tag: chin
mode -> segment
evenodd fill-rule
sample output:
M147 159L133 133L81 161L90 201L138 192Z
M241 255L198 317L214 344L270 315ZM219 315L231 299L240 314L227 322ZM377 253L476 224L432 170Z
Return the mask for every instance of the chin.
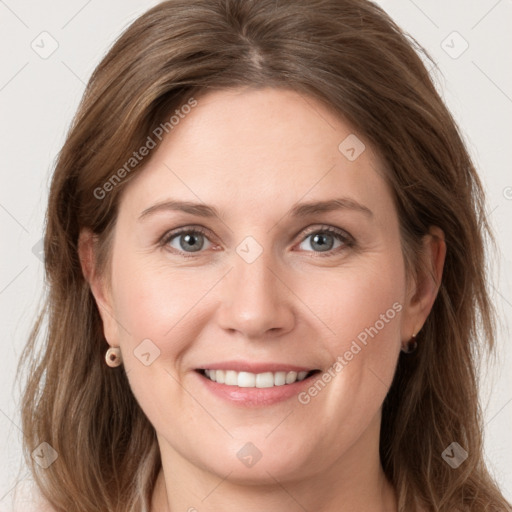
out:
M320 461L316 462L304 452L299 440L294 444L298 449L291 449L282 443L278 445L267 441L258 442L257 437L252 436L253 442L235 442L233 446L220 450L224 457L216 450L208 460L204 462L209 471L217 474L223 478L229 475L229 481L241 485L265 485L270 484L275 485L276 480L281 482L306 478L313 474ZM211 465L211 460L218 459L220 464ZM224 455L229 452L235 454L229 458Z

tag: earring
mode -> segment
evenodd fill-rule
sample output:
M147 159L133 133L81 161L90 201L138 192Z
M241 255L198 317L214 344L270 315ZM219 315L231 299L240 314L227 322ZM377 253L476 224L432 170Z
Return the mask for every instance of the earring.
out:
M112 368L120 366L122 363L122 359L121 352L119 347L112 347L107 350L107 351L105 355L105 360L107 365Z
M416 339L417 333L412 335L412 337L410 341L404 345L402 345L402 352L409 354L415 352L417 348L417 343Z

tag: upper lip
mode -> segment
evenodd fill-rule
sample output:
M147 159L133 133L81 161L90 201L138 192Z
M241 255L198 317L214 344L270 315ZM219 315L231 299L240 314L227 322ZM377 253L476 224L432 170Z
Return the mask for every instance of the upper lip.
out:
M268 372L289 371L301 372L302 371L311 371L317 369L313 367L307 367L282 363L248 362L250 361L223 361L225 362L208 363L196 369L223 370L230 370L238 372L247 372L256 374Z

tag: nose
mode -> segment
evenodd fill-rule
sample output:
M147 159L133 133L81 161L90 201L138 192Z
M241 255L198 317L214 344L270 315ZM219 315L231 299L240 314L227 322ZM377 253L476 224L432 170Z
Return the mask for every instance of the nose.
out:
M272 262L271 251L264 251L259 257L250 264L236 254L234 256L234 266L224 279L221 288L220 306L217 312L217 316L220 327L228 331L240 333L244 338L258 340L282 335L292 329L295 321L293 294L287 284L284 276L285 272Z

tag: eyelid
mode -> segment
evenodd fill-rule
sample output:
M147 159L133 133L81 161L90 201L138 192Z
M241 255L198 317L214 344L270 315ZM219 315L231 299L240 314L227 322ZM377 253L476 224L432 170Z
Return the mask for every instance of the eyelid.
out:
M302 242L309 236L314 233L321 232L326 232L331 234L335 234L351 242L355 242L354 238L346 231L340 228L328 225L321 225L315 224L317 225L310 226L300 231L305 233L301 241Z

